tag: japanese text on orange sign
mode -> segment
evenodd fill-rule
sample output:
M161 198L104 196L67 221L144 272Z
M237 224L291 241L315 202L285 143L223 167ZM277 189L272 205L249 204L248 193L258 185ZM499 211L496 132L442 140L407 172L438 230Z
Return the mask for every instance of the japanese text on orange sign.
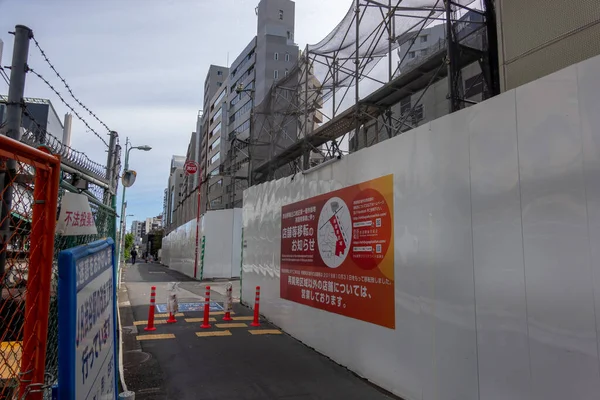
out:
M281 297L295 302L390 328L395 328L394 295L393 197L393 175L389 175L282 207L281 227L281 274L280 289Z

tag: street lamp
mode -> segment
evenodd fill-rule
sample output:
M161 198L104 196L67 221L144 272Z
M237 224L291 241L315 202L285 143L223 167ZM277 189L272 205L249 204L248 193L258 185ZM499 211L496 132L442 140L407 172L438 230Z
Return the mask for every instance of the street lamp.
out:
M126 218L125 211L126 204L125 200L126 190L127 186L123 185L122 199L121 210L121 222L122 226L120 232L120 236L118 239L117 254L119 258L119 263L121 258L121 249L125 250L124 249L124 238L125 234L124 231L126 227L125 222ZM149 151L153 148L147 145L137 146L131 146L131 143L127 137L126 139L125 150L126 148L123 175L128 171L129 167L129 154L131 150L135 149L143 151Z

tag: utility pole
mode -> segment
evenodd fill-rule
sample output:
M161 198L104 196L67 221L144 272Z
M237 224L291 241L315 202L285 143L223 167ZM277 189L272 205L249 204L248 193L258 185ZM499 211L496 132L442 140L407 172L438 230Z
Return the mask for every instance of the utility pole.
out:
M115 166L116 154L116 145L117 133L111 130L110 135L108 151L106 169L106 179L107 179L109 188L104 191L104 197L103 201L106 206L111 206L112 201L112 197L116 192Z
M31 29L22 25L16 25L14 35L15 37L14 42L10 81L8 97L6 125L6 136L16 140L21 140L21 135L22 109L26 74L28 70L28 64L27 66L30 39L34 36ZM10 215L13 195L12 184L17 172L17 165L16 160L9 159L0 171L0 191L3 193L0 214L0 248L6 249L11 237ZM0 252L0 275L4 276L7 252Z

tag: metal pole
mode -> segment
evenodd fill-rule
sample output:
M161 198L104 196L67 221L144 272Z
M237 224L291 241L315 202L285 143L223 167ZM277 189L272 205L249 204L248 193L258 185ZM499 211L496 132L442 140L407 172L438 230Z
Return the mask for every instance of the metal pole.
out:
M247 187L250 188L253 184L253 172L252 151L254 124L254 105L255 107L254 101L255 89L248 92L251 98L250 123L249 129L248 148L248 182ZM235 189L235 176L234 178L234 191ZM232 208L235 208L235 204L232 204Z
M27 63L28 59L29 41L33 37L33 33L30 28L18 24L15 28L15 34L7 108L6 115L6 136L16 140L21 140L22 108L24 93L26 73L28 69ZM10 216L13 195L12 182L17 172L17 164L15 159L9 159L6 163L6 169L0 171L0 193L3 193L0 214L0 249L6 249L11 237L11 228L10 223L12 219ZM4 276L7 251L0 251L0 276Z
M108 151L106 171L106 178L108 182L109 186L108 190L104 190L104 204L108 205L112 203L111 195L115 193L115 189L116 183L114 179L114 166L115 168L114 162L116 155L116 132L112 131L111 130Z
M305 78L304 87L304 101L305 105L304 118L304 149L303 170L306 170L310 168L310 155L308 145L307 146L308 140L308 90L309 68L308 44L307 46L306 44L304 60L305 58L305 63L304 80Z
M389 81L391 81L393 72L392 67L392 39L393 41L392 32L392 26L393 16L396 12L392 13L392 7L391 0L388 0L388 69Z
M355 18L356 41L355 46L355 110L355 120L355 135L358 139L360 125L359 120L359 115L358 104L360 99L359 90L359 86L360 64L359 59L360 39L359 41L360 35L359 25L360 21L360 9L358 0L356 1Z
M389 82L391 82L393 77L392 50L392 43L394 39L395 30L393 27L394 18L396 7L394 7L394 11L392 11L392 0L388 0L388 41L388 70ZM388 134L388 138L392 138L392 131L391 127L392 123L391 109L386 110L386 120L387 118L386 130ZM379 143L379 119L376 119L376 127L377 143Z
M200 216L201 210L201 196L200 183L197 189L197 204L196 227L196 231L195 250L194 273L194 278L196 278L197 274L198 261L199 233ZM199 176L201 174L199 170L198 172ZM200 182L200 178L198 181Z
M447 56L448 80L449 111L451 113L457 111L459 108L457 103L458 99L458 93L456 93L456 77L457 73L456 69L457 63L456 61L455 46L452 25L452 4L451 0L445 0L446 16L446 34Z
M488 88L492 97L500 94L501 88L500 81L498 49L498 37L495 5L493 0L484 0L486 25L488 43L487 44L488 48L487 53L489 69L490 70L488 82Z
M332 92L332 118L335 118L336 112L336 96L335 98L336 90L336 84L338 76L337 65L337 60L336 55L334 52L333 62L332 60L333 69L333 73Z
M124 223L125 223L125 204L126 187L123 185L122 197L121 202L121 212L120 216L121 220L121 228L118 235L117 244L117 255L120 263L121 257L121 250L124 249L124 237L125 235L124 231L125 227ZM128 164L129 154L131 147L128 148L129 144L129 140L130 139L126 138L124 167L123 172L128 171Z

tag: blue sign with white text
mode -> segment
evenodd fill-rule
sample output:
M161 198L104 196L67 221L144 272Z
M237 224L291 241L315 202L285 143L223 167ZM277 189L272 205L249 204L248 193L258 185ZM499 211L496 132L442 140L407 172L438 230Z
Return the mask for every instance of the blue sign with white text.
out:
M116 289L116 273L114 251L114 241L110 238L63 251L59 255L59 284L58 288L59 322L59 368L58 399L63 400L115 400L117 395Z

